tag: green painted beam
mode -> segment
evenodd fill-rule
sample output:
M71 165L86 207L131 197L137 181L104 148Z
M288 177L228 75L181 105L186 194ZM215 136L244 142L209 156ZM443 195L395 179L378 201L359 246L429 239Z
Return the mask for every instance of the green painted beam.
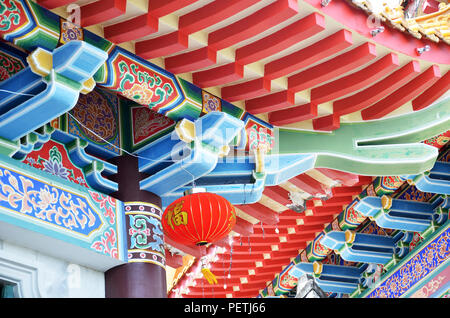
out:
M338 130L328 133L310 132L287 128L278 128L278 136L279 146L277 150L279 154L296 153L309 153L318 154L314 167L324 167L364 175L378 176L389 175L415 174L423 172L432 168L439 152L436 148L419 142L444 132L450 128L450 97L422 110L391 118L355 123L343 123Z

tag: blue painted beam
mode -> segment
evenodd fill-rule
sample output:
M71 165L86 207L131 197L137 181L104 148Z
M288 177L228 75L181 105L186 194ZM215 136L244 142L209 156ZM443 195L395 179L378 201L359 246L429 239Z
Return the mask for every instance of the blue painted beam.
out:
M332 249L345 260L355 262L385 264L390 260L394 254L395 243L396 241L393 237L368 234L357 233L347 230L346 232L334 231L329 232L321 239L320 243L328 248Z
M193 184L198 179L212 171L216 166L219 158L222 154L222 149L228 145L244 127L244 123L241 120L222 112L211 112L202 117L198 118L194 123L195 131L192 136L193 140L190 142L181 140L182 138L176 128L174 132L165 136L145 147L143 151L139 152L139 170L152 175L140 181L140 189L154 193L160 196L177 190L188 184Z
M107 53L83 41L71 41L51 52L39 48L31 54L28 59L30 65L7 80L0 83L0 131L0 137L14 141L42 126L51 120L65 113L75 106L81 91L86 93L94 84L92 77L106 60L108 56Z
M378 226L385 228L417 232L421 232L428 228L432 222L435 209L431 203L405 200L393 199L384 196L382 197L367 197L363 198L355 205L354 209L364 215L374 220ZM386 206L386 202L392 202Z
M361 282L362 274L367 267L367 264L360 267L345 266L339 265L322 264L318 262L312 263L298 263L290 272L290 274L298 278L303 275L306 274L314 275L317 284L324 292L343 293L352 293L358 286Z
M448 162L436 161L432 169L429 171L416 175L410 175L402 176L403 179L416 186L416 188L423 192L435 193L444 194L450 195L450 163Z

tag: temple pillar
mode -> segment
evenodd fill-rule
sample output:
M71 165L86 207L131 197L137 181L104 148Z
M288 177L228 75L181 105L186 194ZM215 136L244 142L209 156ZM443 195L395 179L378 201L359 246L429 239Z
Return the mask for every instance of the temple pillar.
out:
M128 155L124 155L111 160L118 168L118 172L114 179L118 184L118 191L111 195L124 203L124 210L126 227L128 252L128 263L112 268L105 272L105 298L165 298L167 294L164 248L164 242L161 221L162 213L160 197L147 191L140 190L139 182L143 177L138 168L138 158Z

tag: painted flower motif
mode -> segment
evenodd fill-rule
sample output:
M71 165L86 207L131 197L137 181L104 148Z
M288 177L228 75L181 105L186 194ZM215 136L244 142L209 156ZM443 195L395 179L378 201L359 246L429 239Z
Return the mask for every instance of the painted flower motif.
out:
M38 205L41 210L45 210L53 204L56 204L58 201L58 196L56 192L51 193L47 185L45 187L40 189L39 192L39 196L40 202L39 200Z
M395 292L397 289L397 285L395 281L393 281L389 286L390 290L395 293Z
M55 176L60 177L66 180L69 180L69 177L70 173L67 168L66 168L59 162L55 160L45 160L43 163L44 171L45 171Z
M140 104L147 105L151 103L151 101L153 94L153 90L149 89L147 84L145 83L139 84L135 83L131 88L124 91L122 93L124 97L134 100L138 103Z
M416 274L420 274L422 272L423 268L421 263L417 262L414 267L414 270Z

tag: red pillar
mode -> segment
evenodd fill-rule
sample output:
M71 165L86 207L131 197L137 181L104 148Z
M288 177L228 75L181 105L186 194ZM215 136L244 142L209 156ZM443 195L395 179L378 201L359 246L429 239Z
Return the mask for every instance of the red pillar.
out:
M162 213L160 196L139 189L139 182L143 177L138 168L138 159L132 156L125 155L113 159L112 162L118 166L118 174L113 179L119 184L119 190L111 196L124 202L124 210L127 236L128 256L128 263L112 268L105 272L105 298L163 298L167 297L164 245L161 222Z

